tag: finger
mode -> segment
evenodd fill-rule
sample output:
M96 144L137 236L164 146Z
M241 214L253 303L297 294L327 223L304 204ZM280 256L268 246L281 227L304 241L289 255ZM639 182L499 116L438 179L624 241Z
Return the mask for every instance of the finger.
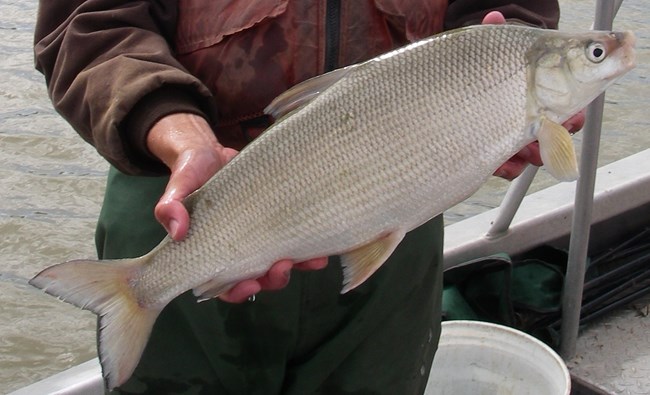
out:
M517 177L521 174L528 164L528 162L522 159L515 156L509 160L500 167L495 171L494 175L503 178L507 180L512 180Z
M257 280L260 285L262 290L278 290L284 288L289 283L291 270L293 266L293 262L290 260L282 260L275 263L264 276L257 279Z
M179 241L183 239L186 235L189 227L189 214L181 201L172 197L173 193L170 193L170 196L164 197L159 202L154 209L155 217L163 226L172 239Z
M204 183L207 176L196 174L191 165L192 156L188 155L181 159L175 169L173 169L167 186L165 192L156 206L154 212L156 218L163 226L174 240L182 240L187 233L189 226L189 214L182 201L191 193L198 188Z
M486 14L481 23L484 24L505 24L505 18L501 12L497 11L493 11Z
M583 109L579 112L571 117L570 119L566 121L563 125L570 133L575 133L582 129L584 125L585 120L585 116L586 110Z
M210 151L188 151L181 156L172 170L171 176L165 191L155 209L155 217L165 228L174 240L182 240L186 235L189 228L189 215L183 202L185 198L203 185L221 168L239 152L229 148L224 148L217 153Z
M295 264L294 267L299 270L319 270L323 269L327 266L328 262L328 257L323 257L321 258L317 258Z
M258 281L254 280L244 280L236 285L229 291L219 296L221 300L231 303L242 303L248 300L252 296L260 292L262 288Z
M232 160L232 159L240 152L234 149L225 147L221 152L222 152L222 156L224 159L224 163L221 165L223 166Z
M515 155L516 158L520 159L525 162L532 164L536 166L542 166L543 164L540 153L539 148L539 144L536 140L535 142L531 143L526 146Z

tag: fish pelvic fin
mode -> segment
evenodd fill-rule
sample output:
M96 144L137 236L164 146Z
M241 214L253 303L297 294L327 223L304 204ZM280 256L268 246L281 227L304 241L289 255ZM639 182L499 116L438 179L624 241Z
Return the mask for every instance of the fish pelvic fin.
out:
M29 281L31 285L41 289L47 293L83 309L91 311L98 315L98 353L106 386L110 390L122 384L131 376L141 357L154 324L162 308L148 308L141 305L134 293L131 285L136 271L149 257L145 256L140 258L109 261L75 260L52 266L44 270Z
M539 142L540 154L542 160L546 168L552 176L561 181L573 181L577 179L579 174L575 151L571 137L566 128L559 124L542 117L537 133L537 138Z
M405 233L402 231L397 231L386 234L372 242L341 255L341 260L344 276L342 294L347 292L355 288L369 278L390 256L404 237Z

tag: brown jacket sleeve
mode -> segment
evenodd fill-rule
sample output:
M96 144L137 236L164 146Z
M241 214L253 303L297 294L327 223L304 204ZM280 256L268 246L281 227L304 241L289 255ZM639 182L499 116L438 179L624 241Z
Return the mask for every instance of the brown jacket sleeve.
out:
M123 172L131 174L162 173L166 168L146 151L146 134L155 121L167 114L181 111L202 114L214 125L216 112L209 91L201 82L186 71L175 58L170 45L175 33L177 14L177 0L40 0L35 37L36 67L45 75L53 105L85 140L93 144L101 155ZM445 19L445 29L479 23L488 10L500 10L507 18L543 27L556 28L559 15L557 0L530 1L526 0L505 1L499 0L450 0Z
M169 44L174 34L176 17L176 1L166 0L131 1L125 0L41 0L39 5L35 36L35 67L45 75L49 94L56 110L67 120L84 139L94 145L100 154L119 169L129 174L158 173L166 171L163 166L144 152L135 152L134 147L143 147L148 128L162 116L173 112L187 111L199 114L214 114L213 108L201 108L209 102L210 92L194 77L187 73L175 59Z

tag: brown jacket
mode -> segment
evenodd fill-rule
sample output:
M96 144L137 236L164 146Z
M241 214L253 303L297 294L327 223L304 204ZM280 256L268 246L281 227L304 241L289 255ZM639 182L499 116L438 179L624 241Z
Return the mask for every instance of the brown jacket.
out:
M269 124L261 111L273 98L296 83L334 68L365 60L404 44L448 29L478 23L489 10L499 10L508 18L543 27L556 28L559 17L558 1L444 0L330 0L317 1L263 0L250 1L236 0L40 0L35 38L36 66L45 76L54 106L80 134L117 168L131 174L158 174L167 171L145 148L146 133L156 120L170 113L184 111L203 115L209 119L221 143L240 149Z

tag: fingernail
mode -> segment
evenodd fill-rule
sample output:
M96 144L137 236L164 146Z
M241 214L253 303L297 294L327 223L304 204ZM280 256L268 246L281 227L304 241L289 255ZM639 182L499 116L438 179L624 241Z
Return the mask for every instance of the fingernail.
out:
M568 122L567 123L563 125L567 131L571 134L573 134L576 132L575 128L576 128L575 124Z
M169 223L169 227L168 232L170 236L174 239L176 239L177 233L178 233L179 225L178 221L172 219Z
M572 135L578 132L582 128L579 124L569 123L566 127L566 128L570 133Z
M291 269L284 271L284 277L286 278L286 282L287 284L290 280L291 274Z
M498 169L494 174L494 176L502 178L507 178L507 173L506 171L502 169Z

